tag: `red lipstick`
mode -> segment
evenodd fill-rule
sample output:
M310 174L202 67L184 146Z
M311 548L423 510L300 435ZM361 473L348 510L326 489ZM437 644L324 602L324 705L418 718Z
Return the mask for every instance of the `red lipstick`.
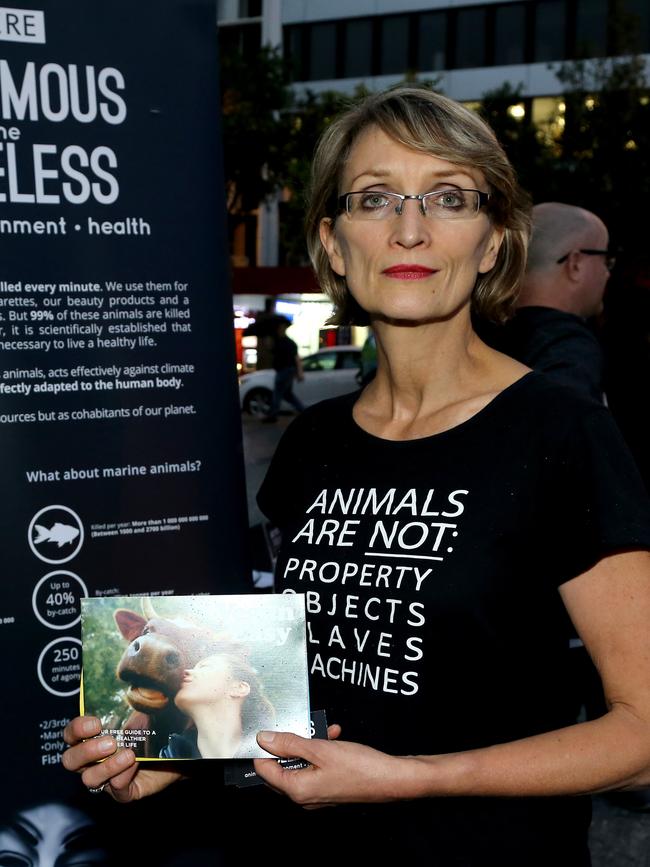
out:
M382 271L383 274L395 279L406 280L412 280L423 279L435 273L437 269L428 268L424 266L415 264L410 264L406 263L388 267Z

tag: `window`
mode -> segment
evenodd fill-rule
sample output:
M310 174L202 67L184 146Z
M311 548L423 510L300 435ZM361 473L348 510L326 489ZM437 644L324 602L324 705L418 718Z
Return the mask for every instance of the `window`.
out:
M372 19L353 19L345 23L345 44L343 77L360 77L372 75Z
M523 63L525 59L525 44L526 40L525 25L525 6L518 4L498 6L495 10L494 57L494 65L503 65Z
M359 369L360 365L360 352L339 352L339 362L338 369Z
M457 16L456 43L456 67L461 68L481 67L485 65L485 45L486 19L485 8L459 10Z
M409 16L392 16L381 19L381 39L380 74L404 74L409 66Z
M252 62L259 52L261 43L261 27L259 23L225 26L218 28L219 50L223 56L232 56L239 55L246 61Z
M303 361L303 370L312 372L317 371L325 371L334 370L336 367L336 353L322 353L306 357Z
M446 16L444 12L422 14L419 18L418 35L418 46L417 69L422 72L444 70L447 64L446 47L447 35Z
M309 80L332 79L336 77L336 24L332 22L314 24L311 28L311 48L309 62Z
M650 5L647 0L624 0L623 5L624 10L630 17L636 40L631 47L634 50L644 53L650 53Z
M576 10L576 49L577 55L582 57L605 56L607 52L607 22L608 4L607 0L578 0Z
M545 62L564 59L566 55L566 20L564 0L545 0L536 4L535 13L535 25L534 62Z
M256 17L262 17L262 0L239 0L239 18Z
M304 44L303 35L305 31L299 25L285 28L284 35L284 52L289 64L291 78L295 81L300 81L305 78L304 67Z

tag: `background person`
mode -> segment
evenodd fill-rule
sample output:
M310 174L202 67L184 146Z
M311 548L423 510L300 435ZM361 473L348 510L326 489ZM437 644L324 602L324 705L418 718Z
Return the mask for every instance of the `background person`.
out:
M593 213L572 205L554 202L537 204L533 209L533 225L527 265L515 314L503 327L496 327L485 335L491 345L534 369L552 376L556 379L599 401L603 401L603 353L598 340L586 320L602 313L605 289L615 260L608 252L609 235L605 224Z
M277 415L284 400L295 408L297 412L302 412L304 408L303 404L293 391L293 380L302 381L304 377L302 363L296 343L287 336L286 332L291 323L286 317L279 317L273 347L273 366L276 372L271 408L268 417L263 421L272 422L277 421Z
M335 301L338 323L371 324L378 344L378 375L360 394L330 400L303 413L285 433L260 494L260 505L284 533L275 577L279 591L309 590L311 699L349 740L311 741L285 733L260 733L258 743L275 755L305 757L313 768L290 773L268 759L254 764L269 786L306 808L338 804L337 811L316 811L301 818L283 802L264 801L273 827L291 833L291 850L302 864L306 850L325 864L342 854L380 863L433 863L471 867L575 867L590 864L586 838L590 807L583 794L650 781L650 634L650 506L607 411L483 344L472 329L470 309L498 320L511 309L524 265L528 225L526 205L505 155L487 126L469 110L423 88L404 87L372 96L329 125L315 155L307 240L320 281ZM79 740L98 733L97 721L76 719L66 729L65 767L80 772L87 787L105 783L118 801L143 797L170 780L135 768L132 755L101 739ZM599 720L575 725L570 679L566 677L567 612L598 665L608 699L608 712Z

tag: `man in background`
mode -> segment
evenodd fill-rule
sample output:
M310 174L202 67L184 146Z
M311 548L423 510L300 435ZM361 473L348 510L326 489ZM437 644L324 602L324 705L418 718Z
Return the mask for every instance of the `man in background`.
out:
M279 316L277 320L277 330L274 338L273 351L273 366L276 372L275 377L275 384L270 412L263 422L271 423L277 421L277 417L282 401L286 401L294 407L298 413L304 409L303 404L293 391L294 380L303 381L303 368L296 343L285 334L291 323L287 318Z
M499 350L599 401L603 402L603 354L597 339L585 320L602 313L604 292L614 261L608 251L609 235L605 224L594 214L582 208L562 203L549 202L536 205L533 209L533 228L527 267L515 315L505 326L487 335L487 340Z

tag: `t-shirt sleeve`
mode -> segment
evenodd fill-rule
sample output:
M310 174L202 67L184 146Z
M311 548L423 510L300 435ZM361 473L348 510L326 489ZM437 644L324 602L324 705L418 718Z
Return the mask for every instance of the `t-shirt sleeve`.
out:
M627 549L650 549L650 499L631 455L609 411L595 404L583 404L583 410L567 435L553 473L555 478L554 491L545 504L547 515L548 550L560 584L587 570L604 556Z

